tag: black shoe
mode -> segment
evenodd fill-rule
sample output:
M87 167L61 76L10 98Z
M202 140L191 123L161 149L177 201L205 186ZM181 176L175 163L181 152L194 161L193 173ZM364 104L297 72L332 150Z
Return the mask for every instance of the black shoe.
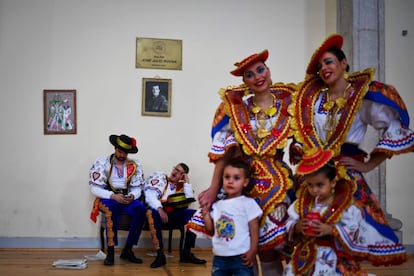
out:
M110 266L114 265L114 255L115 253L114 246L108 246L107 253L106 257L104 261L104 265Z
M200 259L195 256L191 253L187 253L189 254L182 254L181 259L180 257L180 262L183 263L201 264L205 264L206 262L206 260Z
M164 253L162 252L163 253L158 253L156 258L154 262L152 263L151 263L150 267L153 268L157 268L166 264L166 257Z
M130 262L139 264L143 263L142 259L136 257L131 249L124 249L121 254L120 257L122 259L130 261Z
M112 253L108 253L104 261L104 265L110 266L114 265L114 254Z

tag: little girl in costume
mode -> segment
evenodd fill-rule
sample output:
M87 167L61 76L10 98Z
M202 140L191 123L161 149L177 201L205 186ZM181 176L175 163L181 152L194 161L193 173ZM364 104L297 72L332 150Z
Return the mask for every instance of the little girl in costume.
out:
M299 181L301 185L297 193L297 200L289 207L287 227L290 241L295 244L290 263L285 267L284 275L368 275L360 266L359 262L365 260L369 261L374 265L386 264L388 258L405 260L405 252L387 250L385 254L380 248L402 248L400 245L382 235L374 228L365 221L360 208L353 204L353 194L356 188L344 172L345 168L339 167L330 159L334 156L332 152L319 149L306 154L298 165L297 172L300 177ZM320 214L320 220L309 221L309 214L316 211Z

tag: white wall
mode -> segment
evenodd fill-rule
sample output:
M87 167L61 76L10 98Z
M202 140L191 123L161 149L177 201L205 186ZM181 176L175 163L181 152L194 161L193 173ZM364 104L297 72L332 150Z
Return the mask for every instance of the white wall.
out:
M170 171L175 163L183 161L190 165L190 177L198 192L208 187L213 166L208 163L207 155L210 145L210 126L219 98L217 93L219 88L241 82L229 74L234 62L250 54L267 48L270 52L268 63L272 70L273 81L298 82L302 80L307 62L313 50L331 29L332 20L325 11L325 1L287 0L249 0L205 1L178 0L173 2L166 0L143 1L77 0L0 0L0 120L3 131L0 140L0 174L2 178L2 199L0 203L0 237L93 238L97 236L97 226L88 220L93 198L90 194L88 184L88 171L95 157L111 153L113 149L107 140L111 133L125 133L136 137L140 150L136 157L142 162L146 175L155 170ZM43 135L43 104L42 93L43 89L77 89L78 134L74 135ZM183 40L183 71L135 69L135 37L150 37ZM170 118L141 116L141 79L155 77L172 79L172 113ZM414 226L406 221L410 213L404 207L412 203L410 196L394 198L389 196L390 210L404 221L404 231L412 234ZM399 180L412 172L403 171L388 176L390 183L401 182L400 192L403 196L409 183ZM404 243L414 244L414 237L404 234ZM408 87L407 78L398 83L392 78L397 87ZM414 158L410 157L395 158L395 162L410 161ZM411 106L413 111L412 95L407 96L408 88L404 99L411 97Z
M198 192L209 186L212 168L206 156L210 146L210 128L214 112L219 102L218 89L231 84L239 84L240 80L229 75L234 62L252 53L268 48L270 52L268 64L273 70L273 81L297 82L303 77L304 59L303 47L305 39L304 18L304 1L244 0L218 1L164 0L146 1L79 0L75 1L39 0L1 0L0 5L0 65L1 117L2 131L0 147L3 157L0 161L3 198L0 202L0 237L96 237L97 227L88 219L93 198L90 194L88 184L88 171L95 157L112 153L113 149L107 140L111 133L124 133L137 137L140 152L135 156L142 162L146 175L155 170L170 171L174 164L183 160L190 165L190 176ZM77 89L78 135L43 135L43 110L42 93L43 89ZM183 40L183 71L135 69L136 36ZM170 118L141 116L141 79L155 76L172 79L172 113Z

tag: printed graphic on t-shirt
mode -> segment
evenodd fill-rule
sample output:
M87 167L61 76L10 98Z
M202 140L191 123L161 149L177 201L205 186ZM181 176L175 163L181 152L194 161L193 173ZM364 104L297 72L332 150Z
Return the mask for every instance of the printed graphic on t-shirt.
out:
M235 235L235 226L234 221L232 218L222 214L216 223L216 231L217 233L219 238L224 239L227 241L233 239Z

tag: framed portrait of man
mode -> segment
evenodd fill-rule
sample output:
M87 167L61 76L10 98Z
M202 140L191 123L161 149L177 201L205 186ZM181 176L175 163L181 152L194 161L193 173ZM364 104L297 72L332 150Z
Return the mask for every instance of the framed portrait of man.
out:
M142 83L142 115L147 116L158 116L171 117L171 79L149 78L143 78Z

